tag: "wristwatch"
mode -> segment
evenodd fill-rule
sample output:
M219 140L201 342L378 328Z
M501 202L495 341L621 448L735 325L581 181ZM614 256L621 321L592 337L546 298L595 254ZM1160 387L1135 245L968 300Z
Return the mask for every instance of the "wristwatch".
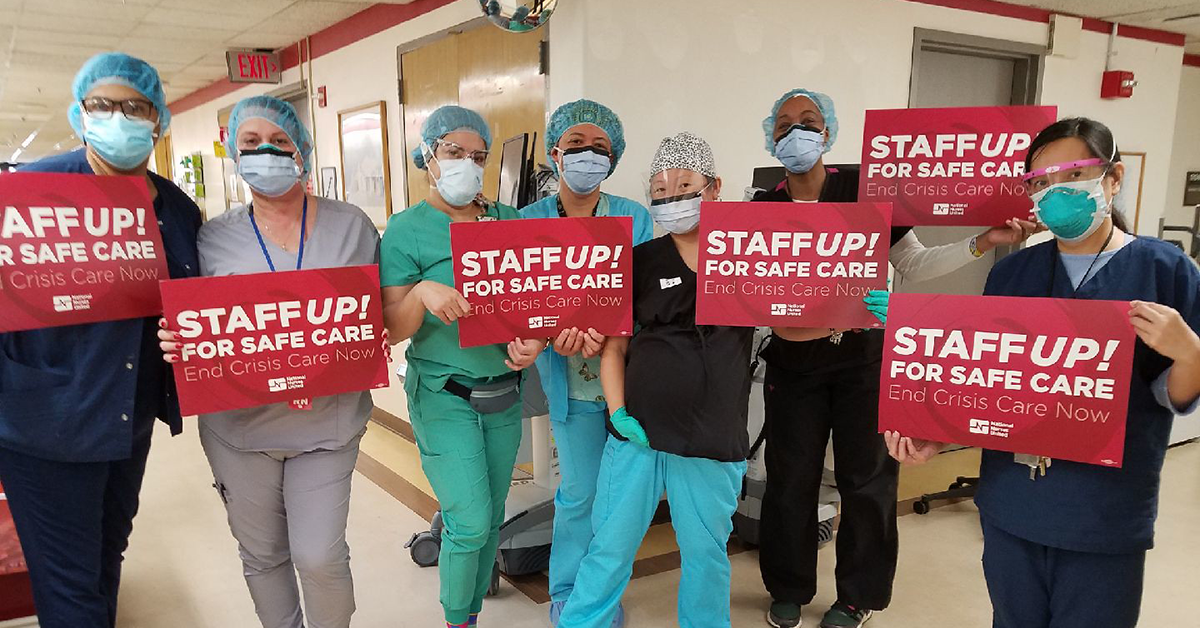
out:
M979 250L977 246L977 241L978 235L971 238L969 245L969 250L972 256L977 259L983 257L985 254L985 252Z

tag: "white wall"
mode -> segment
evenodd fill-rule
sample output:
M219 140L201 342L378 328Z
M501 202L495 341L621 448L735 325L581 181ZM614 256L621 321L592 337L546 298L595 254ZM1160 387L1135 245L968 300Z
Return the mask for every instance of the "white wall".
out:
M790 88L804 86L830 94L837 104L841 135L827 159L832 162L859 162L865 109L907 106L914 26L1035 44L1045 44L1049 25L898 0L846 0L824 3L816 10L790 0L761 0L739 3L698 0L681 12L679 3L630 0L564 3L552 22L550 108L582 96L613 106L625 123L628 150L605 190L645 200L644 181L653 152L662 137L686 129L704 136L713 146L728 199L740 198L755 166L775 164L764 148L761 122L777 97ZM1103 102L1098 95L1108 36L1085 31L1079 59L1048 58L1044 77L1043 104L1057 104L1064 115L1089 115L1110 124L1124 148L1149 152L1142 225L1155 225L1163 208L1182 56L1182 48L1120 37L1117 67L1135 71L1140 84L1133 99ZM583 43L559 37L565 30L583 36Z
M1170 166L1166 191L1167 213L1167 223L1191 226L1194 214L1193 207L1182 204L1187 171L1200 171L1200 67L1183 66L1175 125L1173 157Z
M327 86L327 107L314 109L316 121L314 135L317 167L339 166L339 186L341 179L337 130L337 112L374 101L385 101L387 110L391 182L394 212L403 209L406 155L402 149L403 131L397 89L397 47L479 17L478 5L460 0L312 60L313 88ZM220 163L215 156L212 142L218 138L217 112L243 98L277 89L278 85L251 85L174 116L172 124L173 147L177 156L199 151L205 156L207 190L206 207L210 218L225 210L224 191L219 179ZM283 72L281 84L286 85L300 81L299 67ZM313 169L314 183L319 172Z

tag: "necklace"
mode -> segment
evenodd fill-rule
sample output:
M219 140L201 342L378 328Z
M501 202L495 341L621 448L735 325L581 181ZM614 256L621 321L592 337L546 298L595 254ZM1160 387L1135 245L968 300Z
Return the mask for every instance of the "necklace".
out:
M306 194L303 202L299 233L299 249L297 258L296 271L301 269L304 251L308 202ZM276 270L271 257L254 216L253 206L251 205L248 212L250 222L260 245L261 250L266 260L268 266L273 273Z

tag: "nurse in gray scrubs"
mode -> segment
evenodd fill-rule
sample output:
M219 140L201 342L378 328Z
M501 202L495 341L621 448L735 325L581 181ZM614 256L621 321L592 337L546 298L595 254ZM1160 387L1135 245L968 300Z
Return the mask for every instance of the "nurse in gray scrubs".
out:
M244 574L263 628L346 628L355 609L346 532L352 474L373 402L369 392L357 392L200 416L199 433L244 564ZM371 264L378 262L379 234L371 220L356 206L307 194L304 185L309 174L312 139L290 104L267 95L242 99L230 114L228 150L238 163L238 173L252 189L252 204L231 209L202 226L199 236L201 275L216 276ZM178 360L174 333L159 332L167 362Z

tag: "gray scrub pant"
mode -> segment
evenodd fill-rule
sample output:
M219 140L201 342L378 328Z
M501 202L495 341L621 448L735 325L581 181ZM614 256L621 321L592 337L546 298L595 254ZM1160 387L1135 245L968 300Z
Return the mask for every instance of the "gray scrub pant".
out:
M257 614L264 628L305 628L297 582L298 571L309 628L348 628L355 606L346 532L352 475L358 455L361 435L339 450L304 452L264 452L236 450L203 426L200 430L202 444L213 471L217 489L226 507L231 532L239 544L244 574Z

